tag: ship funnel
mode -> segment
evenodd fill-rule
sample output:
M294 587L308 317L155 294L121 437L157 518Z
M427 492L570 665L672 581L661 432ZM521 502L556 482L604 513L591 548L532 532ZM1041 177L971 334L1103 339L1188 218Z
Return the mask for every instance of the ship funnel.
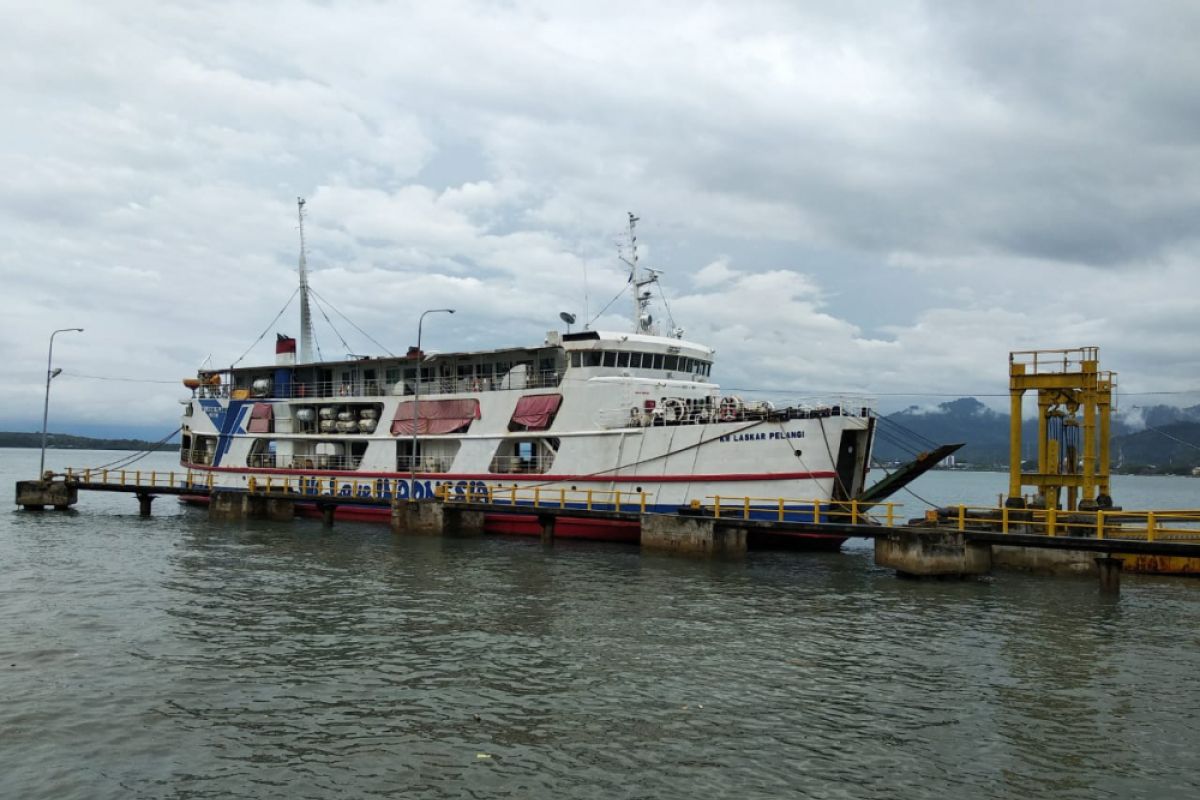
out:
M276 349L276 363L280 366L291 366L296 364L296 339L281 334L277 334Z

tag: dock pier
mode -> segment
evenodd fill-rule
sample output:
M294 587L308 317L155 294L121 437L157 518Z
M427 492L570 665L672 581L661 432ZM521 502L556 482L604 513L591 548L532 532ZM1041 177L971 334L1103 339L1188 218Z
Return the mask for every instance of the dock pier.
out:
M334 479L248 481L245 489L213 486L211 476L189 472L85 471L16 483L16 503L31 510L70 508L83 491L122 492L136 496L140 516L150 516L154 499L164 495L207 499L210 520L291 520L300 504L318 509L325 527L333 528L338 507L374 507L388 515L395 534L436 535L475 535L483 533L487 516L514 515L536 518L542 544L553 545L559 519L638 522L642 549L699 558L741 558L755 534L776 537L872 538L875 563L906 577L967 578L990 573L996 567L1055 573L1093 573L1103 592L1118 592L1123 570L1200 575L1200 511L1137 511L1110 509L1064 513L1055 509L954 507L901 523L897 504L754 498L713 497L669 513L649 512L647 495L629 492L502 489L463 495L440 492L434 497L410 501L379 492L371 481L355 482L348 492Z

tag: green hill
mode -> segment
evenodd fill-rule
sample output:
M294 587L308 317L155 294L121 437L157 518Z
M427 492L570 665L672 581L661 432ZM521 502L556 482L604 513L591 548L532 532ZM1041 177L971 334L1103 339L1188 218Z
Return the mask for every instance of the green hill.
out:
M156 443L135 439L119 439L95 438L62 434L47 433L47 449L121 450L138 451L144 450L173 451L179 447L177 442ZM0 447L41 449L41 433L7 432L0 432Z

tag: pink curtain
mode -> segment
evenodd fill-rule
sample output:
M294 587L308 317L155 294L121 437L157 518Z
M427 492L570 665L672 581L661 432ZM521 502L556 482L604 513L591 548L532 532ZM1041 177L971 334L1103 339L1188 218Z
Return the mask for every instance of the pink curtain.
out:
M561 403L562 398L560 394L524 396L520 398L510 421L510 430L516 426L520 426L527 430L543 430L549 427L551 422Z
M266 433L270 432L273 418L273 412L271 404L267 403L256 403L253 407L250 418L248 429L248 433Z
M478 399L442 399L438 400L420 400L417 404L417 434L443 434L458 431L467 427L472 420L481 418ZM399 403L392 422L391 431L392 435L413 435L414 401L408 400Z

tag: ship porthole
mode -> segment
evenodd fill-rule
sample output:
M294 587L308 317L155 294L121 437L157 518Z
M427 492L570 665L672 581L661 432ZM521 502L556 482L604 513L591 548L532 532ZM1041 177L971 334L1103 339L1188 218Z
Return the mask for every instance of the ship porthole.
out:
M637 486L639 487L636 487L636 491L640 494L643 490L641 486Z
M798 449L796 450L795 451L795 456L798 458L802 456L802 451Z
M570 487L571 491L577 491L577 486L573 485Z

